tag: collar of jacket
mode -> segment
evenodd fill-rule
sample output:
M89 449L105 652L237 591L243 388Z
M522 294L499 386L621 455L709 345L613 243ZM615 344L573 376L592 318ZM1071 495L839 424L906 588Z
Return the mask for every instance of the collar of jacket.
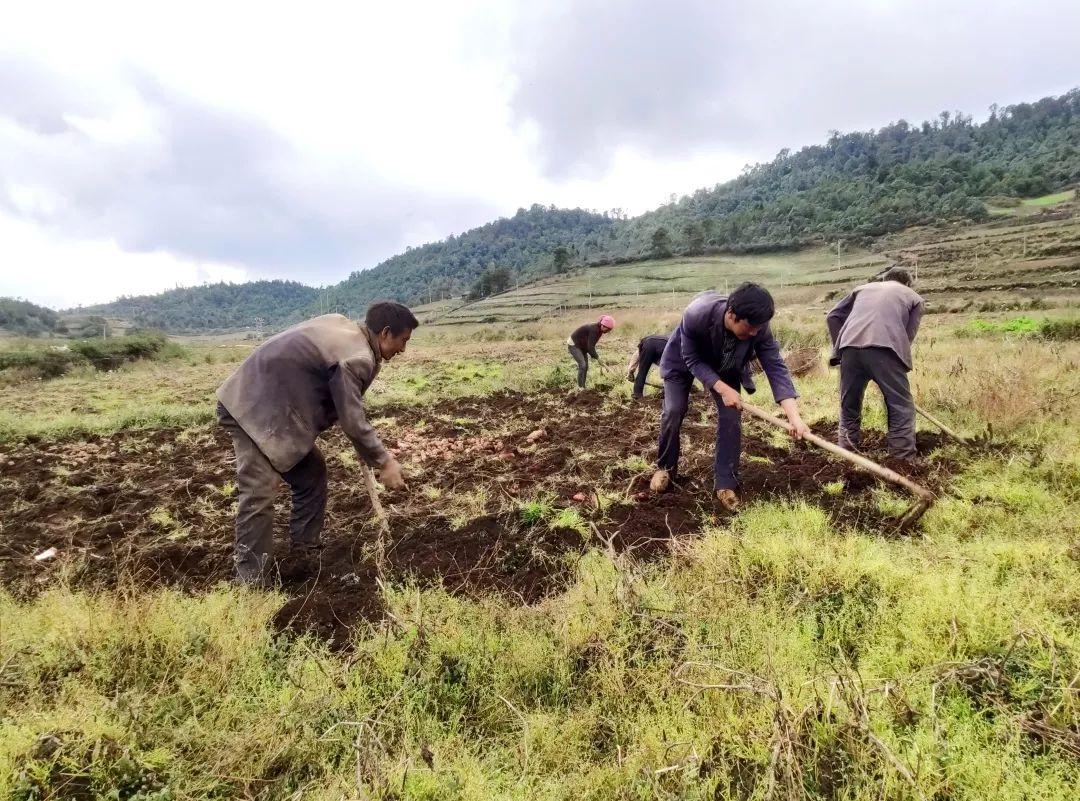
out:
M719 357L722 352L724 340L731 333L726 330L725 322L725 318L727 298L723 296L718 303L714 306L709 321L709 332L711 341L711 345L715 356Z
M365 322L359 322L357 326L360 326L366 337L371 349L376 367L380 366L382 359L381 350L379 346L378 335L369 328Z
M727 297L723 297L713 310L713 316L710 320L710 335L713 351L716 358L720 358L723 352L724 341L728 337L736 338L735 349L736 366L741 370L745 369L751 358L750 351L754 349L768 328L768 324L763 325L755 335L746 340L739 340L732 331L727 330L725 322Z

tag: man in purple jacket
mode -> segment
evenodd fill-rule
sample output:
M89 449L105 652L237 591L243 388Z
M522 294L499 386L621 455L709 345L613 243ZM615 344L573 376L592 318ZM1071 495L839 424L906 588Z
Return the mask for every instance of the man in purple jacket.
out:
M676 476L680 452L680 429L686 413L691 385L695 377L711 390L718 412L714 469L716 498L731 512L738 508L738 465L741 448L741 387L753 394L755 390L748 365L756 355L770 384L774 397L786 414L792 437L801 438L810 431L800 416L791 375L768 325L774 314L774 301L765 289L753 283L743 283L728 298L709 290L696 296L684 312L681 322L669 340L661 360L661 376L664 382L664 397L657 464L650 486L655 493L667 489Z

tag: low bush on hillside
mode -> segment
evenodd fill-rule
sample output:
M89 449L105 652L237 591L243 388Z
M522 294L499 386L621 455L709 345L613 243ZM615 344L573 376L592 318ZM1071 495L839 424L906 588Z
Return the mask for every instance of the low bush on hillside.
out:
M993 321L976 318L971 320L957 332L961 336L975 336L995 334L1007 334L1019 336L1034 337L1056 341L1080 340L1080 319L1047 319L1039 321L1029 317L1022 316L1004 320Z
M790 319L782 322L771 322L770 327L774 336L784 350L789 351L806 348L822 347L830 345L828 333L824 325L809 325L801 321L797 322Z
M64 374L72 364L72 355L69 350L51 349L29 349L0 352L0 371L15 370L22 370L40 378L53 378Z
M62 376L74 367L88 365L98 370L105 371L116 369L126 362L131 362L141 359L151 359L175 357L183 353L183 347L170 342L163 333L147 332L115 339L97 339L77 340L63 346L31 347L0 352L0 371L20 370L34 378L48 379Z
M1080 319L1072 319L1068 320L1049 320L1043 321L1040 330L1041 336L1047 339L1059 341L1065 341L1080 340Z

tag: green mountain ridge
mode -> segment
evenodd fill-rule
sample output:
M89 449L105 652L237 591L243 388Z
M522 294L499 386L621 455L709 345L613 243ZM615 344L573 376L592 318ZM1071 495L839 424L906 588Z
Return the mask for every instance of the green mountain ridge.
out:
M171 332L184 332L264 327L273 328L284 326L297 316L298 310L307 307L318 295L317 289L298 282L279 280L266 280L238 284L220 283L169 290L156 295L124 297L110 303L65 310L63 314L108 316L129 320L138 327L158 329Z
M196 287L80 308L79 313L124 317L142 326L184 331L249 327L259 317L267 327L277 327L327 310L359 315L370 301L383 296L414 303L456 296L468 291L488 270L504 271L522 283L554 272L555 250L565 248L564 262L582 266L701 253L770 251L799 248L840 239L861 245L908 227L956 220L978 222L990 217L986 201L1042 195L1080 183L1080 88L1062 95L990 110L988 120L976 125L970 116L946 112L916 127L902 120L872 132L832 133L826 143L779 153L773 161L748 167L740 176L629 219L581 210L537 206L438 242L413 248L321 290L293 282L257 282Z

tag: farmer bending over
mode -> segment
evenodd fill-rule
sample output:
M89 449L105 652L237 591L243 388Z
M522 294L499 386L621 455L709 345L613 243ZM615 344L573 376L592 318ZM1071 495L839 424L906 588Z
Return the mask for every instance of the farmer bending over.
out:
M669 335L649 335L640 340L637 347L628 364L627 379L634 381L633 394L633 399L638 400L642 399L649 371L653 365L659 363L669 339Z
M258 346L218 390L217 419L232 437L236 459L238 499L234 558L239 583L268 584L273 538L274 498L281 479L291 488L292 507L289 531L292 550L310 554L319 548L327 495L326 463L315 443L317 436L337 422L352 442L364 462L380 471L380 481L391 490L405 485L399 464L386 450L365 415L362 398L379 371L382 362L402 352L418 322L408 308L393 301L374 302L362 324L337 314L322 315L287 329Z
M695 376L711 391L717 408L717 425L714 469L716 498L731 512L738 508L738 466L741 448L741 386L752 394L755 389L749 370L749 361L757 357L770 384L774 397L787 415L792 437L801 438L810 431L800 417L791 375L768 325L774 314L774 301L765 289L753 283L743 283L728 298L711 291L703 292L693 299L668 342L661 361L664 395L657 464L650 486L655 493L667 489L676 476L680 453L680 429L687 410L689 392Z
M923 298L911 288L912 281L908 271L894 267L887 271L880 282L868 283L858 287L832 309L826 317L833 348L830 365L840 364L840 415L838 444L852 450L859 448L861 431L861 412L866 386L873 380L883 393L887 412L889 451L893 457L909 462L916 461L915 410L907 374L912 368L911 345L917 334L924 306Z
M614 319L608 315L603 315L597 322L585 324L574 330L567 340L568 351L577 364L577 381L579 389L585 387L588 368L588 357L592 357L599 363L600 361L596 346L601 336L613 330L615 323Z

